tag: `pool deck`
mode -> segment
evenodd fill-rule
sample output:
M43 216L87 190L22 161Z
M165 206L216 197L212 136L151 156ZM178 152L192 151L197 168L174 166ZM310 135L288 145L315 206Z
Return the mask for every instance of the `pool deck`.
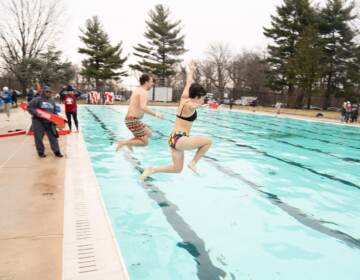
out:
M60 145L65 157L61 159L54 157L45 139L47 158L43 159L38 158L33 141L33 137L24 135L0 138L0 280L51 280L62 279L66 280L85 279L128 279L127 272L111 228L84 142L82 134L73 134L60 138ZM6 121L4 114L0 112L0 133L4 133L10 130L23 129L29 125L30 117L20 109L13 109L10 122ZM339 123L333 120L328 120L282 114L276 116L316 121ZM275 116L271 113L243 111L250 114L261 114Z
M0 280L41 279L60 279L62 267L61 257L62 253L63 224L64 172L65 160L54 157L49 151L49 145L46 143L47 158L41 159L37 157L32 136L21 135L10 137L0 138L0 264ZM0 134L8 130L25 128L29 122L29 116L17 109L12 114L10 122L6 122L4 114L0 114ZM59 145L64 149L67 139L62 138Z
M60 279L69 280L82 279L91 280L114 279L125 280L129 279L127 272L111 228L84 142L81 134L73 134L60 138L60 147L65 157L60 159L55 157L51 152L46 136L45 143L47 158L38 158L34 145L33 137L23 135L8 137L0 137L0 280L55 280ZM0 114L0 134L13 130L26 128L30 122L30 117L20 109L13 109L9 123L3 114Z

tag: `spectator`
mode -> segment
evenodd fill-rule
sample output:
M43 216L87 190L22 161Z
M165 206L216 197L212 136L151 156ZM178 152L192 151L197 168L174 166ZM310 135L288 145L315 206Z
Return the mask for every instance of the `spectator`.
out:
M12 100L12 94L9 90L8 87L3 87L3 91L0 97L4 102L4 106L5 112L7 116L7 121L10 121L10 111Z
M27 93L27 101L28 103L32 101L31 100L35 97L35 92L33 87L31 87L29 91Z
M43 138L45 131L49 140L51 148L54 153L56 157L63 157L60 151L60 148L58 142L58 135L56 129L56 125L49 121L40 117L36 110L37 109L41 109L51 113L56 113L56 108L55 103L51 95L52 92L48 86L44 86L43 91L41 95L33 99L29 104L28 109L29 113L33 116L32 120L32 124L34 135L36 149L40 158L46 157L45 152L45 148L43 142Z
M229 105L230 109L231 111L234 103L234 99L232 98L231 97Z
M345 122L346 116L346 102L344 102L341 109L341 122Z
M82 93L79 91L75 89L70 85L68 85L65 89L65 86L59 94L61 99L64 100L65 107L65 111L70 131L72 130L72 121L71 119L73 118L76 128L76 132L80 131L79 130L78 126L77 111L77 105L76 100Z
M353 104L352 107L351 118L351 122L357 122L358 114L358 104Z
M18 91L14 90L12 92L12 105L14 108L14 104L16 109L18 107L17 100L17 92Z
M351 101L347 101L346 103L345 110L345 122L347 123L351 121L352 106L350 102Z
M275 105L277 115L278 114L282 113L281 112L281 108L282 104L281 102L277 102Z

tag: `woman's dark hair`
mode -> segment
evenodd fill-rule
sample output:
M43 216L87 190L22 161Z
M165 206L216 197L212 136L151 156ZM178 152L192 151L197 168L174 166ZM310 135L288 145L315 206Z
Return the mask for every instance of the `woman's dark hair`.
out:
M197 83L192 83L189 90L189 97L192 98L199 98L206 95L207 94L205 89L199 84Z
M140 81L140 85L144 85L146 82L150 81L150 77L151 78L149 74L142 74L139 80Z

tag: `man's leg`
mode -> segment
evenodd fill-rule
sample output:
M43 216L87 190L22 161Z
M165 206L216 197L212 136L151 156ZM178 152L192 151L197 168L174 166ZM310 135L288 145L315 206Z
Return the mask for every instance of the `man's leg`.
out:
M5 112L7 116L7 120L9 120L10 116L10 110L11 104L9 103L5 103Z
M43 138L44 132L45 130L44 125L41 121L37 119L33 119L32 121L32 125L34 136L35 143L36 149L39 155L40 156L44 155L45 150L43 142Z
M51 148L55 155L61 154L60 152L60 148L59 146L57 137L54 134L53 128L51 126L54 124L47 124L46 126L46 130L47 134L50 144Z
M143 129L142 133L138 131L134 132L133 133L135 137L128 140L121 140L117 142L117 144L116 151L120 150L125 144L132 152L132 146L144 146L148 145L148 138L149 138L151 134L151 130L146 126L144 125L142 129ZM137 135L138 132L141 135Z

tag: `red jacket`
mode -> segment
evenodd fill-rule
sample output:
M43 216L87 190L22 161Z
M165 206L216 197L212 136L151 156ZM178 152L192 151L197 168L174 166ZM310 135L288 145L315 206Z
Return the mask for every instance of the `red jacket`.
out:
M76 98L75 94L66 94L64 98L65 110L65 112L76 112L77 108Z

